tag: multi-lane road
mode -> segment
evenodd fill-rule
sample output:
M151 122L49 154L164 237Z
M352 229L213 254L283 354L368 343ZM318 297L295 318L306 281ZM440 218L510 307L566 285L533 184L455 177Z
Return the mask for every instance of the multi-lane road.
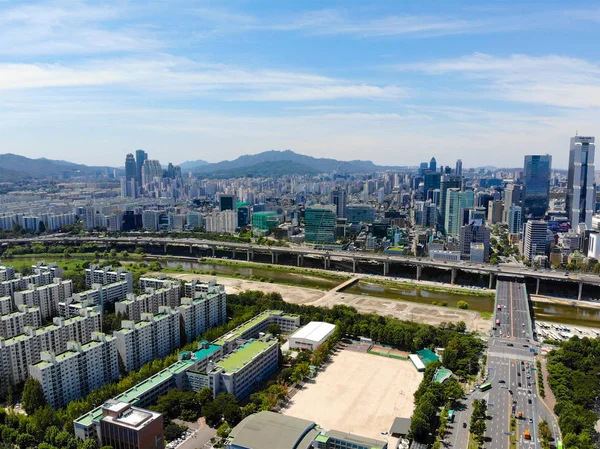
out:
M498 280L494 326L489 340L487 358L487 381L493 386L488 391L481 391L477 388L470 392L464 409L458 412L446 447L465 449L468 447L470 418L474 399L485 399L488 404L488 416L485 447L492 449L505 449L510 447L510 437L516 438L516 448L531 449L541 447L538 437L538 424L543 420L547 420L556 440L560 438L556 421L537 393L537 373L535 369L535 353L537 346L532 333L532 323L529 311L527 295L524 283L518 278L507 279L503 278ZM517 428L511 429L511 420L514 416ZM529 438L524 437L528 430Z

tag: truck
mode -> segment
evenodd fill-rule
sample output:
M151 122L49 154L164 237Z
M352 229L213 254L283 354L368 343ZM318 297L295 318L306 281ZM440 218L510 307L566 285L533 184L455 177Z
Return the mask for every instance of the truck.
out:
M524 432L524 439L529 440L531 439L530 431L527 428Z
M497 310L501 310L502 306L501 305L497 305Z
M455 414L454 410L449 410L448 415L448 422L452 423L454 422Z
M522 419L523 415L522 416L522 412L518 412L517 414L517 418L520 419Z

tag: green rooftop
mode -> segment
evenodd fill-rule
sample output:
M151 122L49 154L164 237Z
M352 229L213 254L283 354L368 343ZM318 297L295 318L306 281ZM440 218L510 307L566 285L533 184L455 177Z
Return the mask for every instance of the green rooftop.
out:
M230 354L225 358L217 362L217 366L223 368L224 372L231 373L238 371L247 363L260 353L270 347L277 344L277 340L274 339L269 341L254 340L246 343L246 344Z
M327 443L329 439L328 435L320 434L315 438L315 442L316 441L320 443Z
M244 333L253 327L268 319L274 315L279 315L283 317L292 318L296 318L296 316L283 314L283 312L275 310L273 311L266 311L258 315L239 326L227 333L219 339L213 342L214 344L221 345L234 340L240 337Z

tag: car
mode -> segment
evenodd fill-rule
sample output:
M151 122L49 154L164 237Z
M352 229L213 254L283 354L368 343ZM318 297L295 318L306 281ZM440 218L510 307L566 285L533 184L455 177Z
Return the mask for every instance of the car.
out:
M533 423L533 419L531 418L529 418L529 423Z
M521 376L521 373L519 372L516 373L518 374L516 375Z
M465 422L463 422L462 427L465 428L467 427L467 423Z
M512 343L507 343L507 346L512 347L515 345Z
M529 348L529 345L527 344L523 344L523 347L528 348Z
M528 404L532 404L532 402L531 398L528 398Z
M531 395L532 393L532 391L530 390L528 390L528 394Z
M522 326L525 326L525 323L522 323Z
M520 382L518 383L518 387L521 387L522 386Z
M498 381L498 383L503 384L505 383L505 380L502 380L502 379Z

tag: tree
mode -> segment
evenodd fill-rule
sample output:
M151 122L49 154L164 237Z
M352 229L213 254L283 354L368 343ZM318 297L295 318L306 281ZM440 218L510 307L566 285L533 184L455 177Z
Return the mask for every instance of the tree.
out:
M486 424L485 420L478 419L478 420L471 424L470 429L471 433L473 434L475 438L480 444L483 442L483 438L486 430Z
M223 439L227 437L231 431L231 428L227 422L224 422L217 430L217 436Z
M39 221L38 226L38 232L41 234L46 232L46 227L44 222L43 221Z
M201 406L203 406L213 400L213 394L211 389L207 387L202 388L197 394L198 400Z
M227 403L223 410L223 417L226 422L233 426L234 426L240 422L242 415L240 407L234 403Z
M277 336L281 334L281 329L280 325L273 323L274 324L270 324L267 328L267 333L271 333L273 335Z
M26 382L24 386L23 394L22 399L22 405L27 414L33 414L37 409L46 406L46 401L41 383L36 379L32 377L29 377Z
M96 440L92 438L92 439L85 440L81 446L80 449L98 449L98 444Z
M465 309L463 310L469 309L469 303L465 301L462 300L457 302L457 307L460 309Z
M164 432L164 436L167 441L172 441L178 438L185 432L186 428L173 423L170 423L165 427Z

